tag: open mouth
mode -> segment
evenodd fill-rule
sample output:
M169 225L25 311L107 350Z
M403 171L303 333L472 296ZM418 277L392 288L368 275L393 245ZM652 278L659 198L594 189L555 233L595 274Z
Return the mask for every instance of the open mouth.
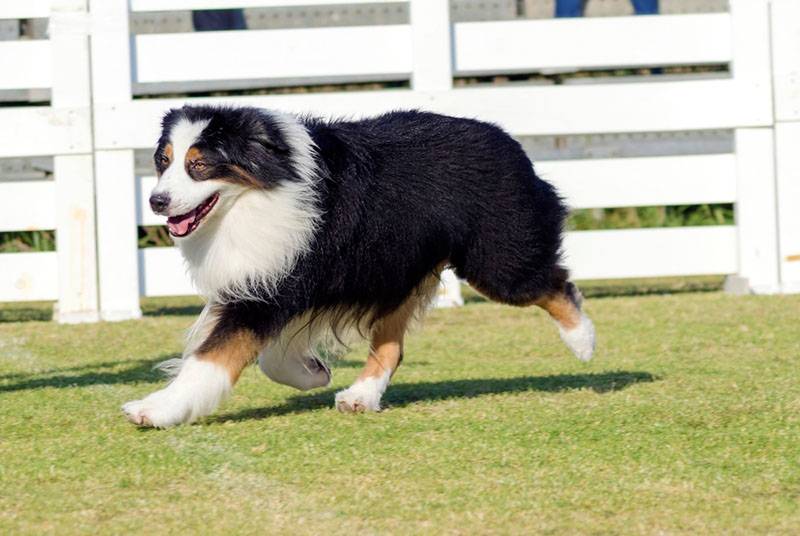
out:
M169 234L175 237L184 237L189 235L199 226L202 221L214 207L219 198L219 194L217 192L186 214L168 217L167 224Z

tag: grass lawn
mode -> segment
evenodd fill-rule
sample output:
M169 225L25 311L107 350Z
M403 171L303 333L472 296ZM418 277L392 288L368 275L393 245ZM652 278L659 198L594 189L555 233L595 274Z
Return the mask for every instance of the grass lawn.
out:
M405 361L385 399L389 409L380 414L342 415L332 409L333 393L356 378L365 350L357 346L336 364L333 388L306 395L271 383L255 368L247 369L232 399L214 416L196 425L161 431L136 429L123 418L118 406L158 388L163 382L150 367L181 352L182 331L193 321L194 303L183 300L149 302L145 320L65 327L42 321L7 321L37 317L12 311L0 325L0 533L158 533L427 534L554 533L558 534L797 533L800 528L800 297L738 297L709 292L594 299L586 305L598 328L599 347L594 361L585 365L570 357L544 313L472 301L462 309L434 311L407 343Z

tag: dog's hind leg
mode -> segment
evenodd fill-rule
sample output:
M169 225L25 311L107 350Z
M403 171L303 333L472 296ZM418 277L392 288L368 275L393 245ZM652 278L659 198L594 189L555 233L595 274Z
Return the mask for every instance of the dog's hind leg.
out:
M536 305L544 309L555 321L562 339L579 360L590 361L595 348L595 330L592 322L586 314L581 309L583 299L581 293L572 282L566 280L562 290L549 293L535 302Z
M403 340L408 327L416 312L428 304L438 285L439 277L428 277L400 307L377 322L372 331L370 351L364 368L355 383L348 388L336 394L335 403L338 410L345 413L354 413L381 410L381 399L393 375L403 358Z

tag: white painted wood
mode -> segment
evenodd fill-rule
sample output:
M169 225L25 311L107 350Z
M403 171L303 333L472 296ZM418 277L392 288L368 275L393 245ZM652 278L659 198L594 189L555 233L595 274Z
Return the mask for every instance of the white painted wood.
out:
M151 226L166 225L166 217L154 214L149 206L149 199L150 193L157 183L157 176L141 176L136 178L137 221L138 225L147 226Z
M800 201L800 133L800 121L789 123L778 123L775 130L776 142L777 201L778 207L779 249L781 287L784 292L800 292L800 211L797 206Z
M47 18L50 14L50 6L51 0L3 0L0 4L0 19L37 18Z
M24 181L0 181L0 232L9 231L50 230L56 228L56 202L55 183L50 180L26 180Z
M736 228L732 226L710 226L706 227L695 227L568 232L565 239L565 258L573 279L601 279L719 274L735 273L737 268L736 249Z
M56 214L56 240L58 264L58 304L55 318L63 323L89 322L98 320L97 266L95 232L93 168L91 155L55 156L54 164L57 205Z
M132 99L132 71L128 6L128 0L90 0L93 32L91 41L92 61L92 94L95 106L95 115L104 113L104 106L112 107L118 104L126 103ZM95 116L95 128L99 120Z
M111 321L138 318L142 315L139 302L136 206L136 197L134 173L134 156L132 150L115 150L113 151L96 151L95 156L96 188L98 201L97 208L97 234L99 257L98 261L101 319Z
M572 209L588 208L670 205L732 202L736 201L736 160L734 155L727 154L607 159L594 159L563 161L546 161L534 163L539 175L556 186Z
M0 90L17 89L49 88L51 84L52 65L51 60L51 43L47 40L35 40L33 41L0 41L0 86Z
M77 154L90 152L92 145L91 132L87 125L90 117L89 110L85 108L71 108L63 107L56 109L44 106L27 107L0 108L0 158L35 156L47 156L55 154Z
M0 271L3 275L0 279L0 302L55 300L58 296L58 261L56 252L28 252L26 253L14 253L0 254Z
M771 60L769 5L769 0L730 0L730 13L732 25L732 38L733 61L731 65L733 79L741 85L742 91L739 97L742 104L746 102L758 110L758 114L769 118L771 124L773 117Z
M298 78L382 75L408 75L411 71L411 29L406 25L374 26L210 32L167 34L140 34L135 37L137 82L170 82L196 80L219 80L257 78ZM165 51L169 51L169 57L186 58L186 61L165 61Z
M800 121L800 4L797 0L772 0L771 13L772 49L773 77L776 120L783 121Z
M59 281L59 296L55 318L60 322L67 323L94 321L98 319L97 264L95 232L95 200L93 159L91 153L91 125L90 116L91 98L89 40L86 26L76 27L73 23L77 20L85 20L88 6L85 0L52 0L50 32L53 70L52 83L52 105L54 113L60 110L77 110L80 114L76 127L88 144L80 148L84 154L54 156L54 171L57 203L56 232ZM37 132L36 140L43 135Z
M95 168L97 193L98 255L101 318L111 321L138 318L142 315L139 302L136 203L133 150L124 148L117 150L95 150ZM92 87L95 106L95 124L102 120L103 108L98 105L113 107L124 104L131 101L131 57L128 22L128 0L90 0L95 30L92 41L93 69Z
M738 252L739 264L738 275L747 279L750 289L756 293L769 293L779 291L778 242L773 130L766 128L761 129L737 129L735 135L737 162L737 179L738 201L736 205L736 221L738 232Z
M445 91L452 88L453 58L449 0L410 0L410 18L412 33L413 63L412 88L419 91Z
M459 23L455 25L455 71L460 75L525 72L533 70L557 68L591 69L648 66L690 65L727 63L732 59L731 40L731 20L727 13L691 15L663 15L656 17L616 17L478 22Z
M188 275L179 250L175 248L160 247L139 249L140 281L140 288L144 296L169 296L190 295L197 294Z
M395 109L419 108L458 116L474 117L495 122L516 135L542 135L587 133L672 131L772 125L771 113L758 104L746 100L748 92L730 80L705 80L670 83L647 83L589 86L472 88L438 92L395 90L258 96L229 98L161 99L136 100L126 105L99 106L96 116L95 143L100 148L130 147L151 148L157 139L160 118L167 109L189 103L199 104L220 103L249 105L328 117L364 117Z
M167 11L182 10L241 8L249 7L253 8L262 7L287 7L329 5L351 5L366 4L399 3L407 2L409 0L131 0L131 10L135 12L142 11Z

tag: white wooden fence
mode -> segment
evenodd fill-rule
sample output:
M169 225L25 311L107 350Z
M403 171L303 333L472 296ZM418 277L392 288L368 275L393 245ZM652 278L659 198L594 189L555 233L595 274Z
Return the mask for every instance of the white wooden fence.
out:
M567 261L577 279L735 273L755 292L799 291L800 283L800 215L793 206L800 193L800 65L800 4L792 0L732 0L731 13L642 17L450 23L447 0L410 0L411 24L403 25L128 36L129 11L339 3L377 3L382 0L31 0L0 6L0 17L51 16L50 41L0 42L0 88L52 87L51 107L0 109L0 157L55 155L55 182L0 183L0 230L57 229L57 253L0 254L0 300L58 299L60 321L139 317L139 297L193 293L177 251L171 248L136 249L136 226L164 223L147 209L146 199L155 177L135 177L134 150L153 148L163 111L182 104L221 101L331 116L364 116L399 108L419 108L495 121L517 136L538 135L735 129L735 153L543 162L536 168L563 191L573 208L713 203L736 203L736 226L572 232L566 238ZM395 78L410 79L411 89L192 99L132 99L131 83L231 79L315 80L315 76L346 81ZM556 86L517 85L453 88L453 76L523 73L548 68L590 68L715 64L730 63L731 78Z

